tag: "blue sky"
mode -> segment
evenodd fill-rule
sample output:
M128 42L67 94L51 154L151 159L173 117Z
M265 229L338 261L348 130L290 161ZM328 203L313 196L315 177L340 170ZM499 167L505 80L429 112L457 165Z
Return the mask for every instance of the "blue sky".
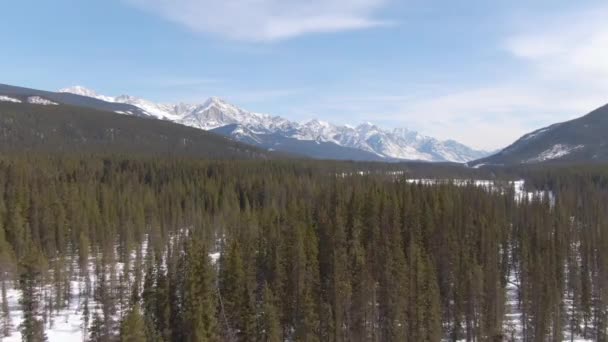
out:
M278 115L300 121L317 118L339 124L357 124L368 120L385 128L404 127L445 139L452 138L475 147L491 149L505 146L524 133L547 124L576 117L608 102L608 6L602 1L537 0L533 1L331 0L55 0L51 1L9 1L4 4L0 16L3 46L0 56L0 82L52 90L74 85L82 85L107 95L130 94L161 102L201 102L210 96L219 96L246 109Z

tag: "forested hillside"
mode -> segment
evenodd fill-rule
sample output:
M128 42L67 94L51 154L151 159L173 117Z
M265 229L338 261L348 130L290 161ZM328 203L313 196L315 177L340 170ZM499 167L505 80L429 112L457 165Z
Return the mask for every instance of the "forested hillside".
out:
M146 156L183 157L222 159L271 158L272 153L247 145L232 141L224 137L188 127L164 121L123 115L111 112L65 105L43 105L0 102L0 151L7 153L27 151L61 153L77 153L84 154L99 153Z
M516 198L510 189L448 184L422 185L406 181L408 174L346 173L331 164L249 161L218 162L86 157L5 156L0 159L0 333L7 341L63 340L68 336L59 328L70 323L72 339L94 341L375 341L503 340L558 341L579 338L606 340L608 312L608 168L533 171L527 180L539 189L551 191L556 200Z

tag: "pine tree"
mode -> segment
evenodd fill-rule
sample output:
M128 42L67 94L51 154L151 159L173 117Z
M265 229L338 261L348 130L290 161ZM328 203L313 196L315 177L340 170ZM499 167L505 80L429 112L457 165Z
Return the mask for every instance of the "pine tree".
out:
M250 299L248 291L248 286L244 269L240 246L235 240L231 244L228 250L221 259L219 290L222 297L224 314L227 319L225 336L231 336L236 335L242 340L247 340L248 336L243 336L246 334L245 327L248 314L246 310L250 305Z
M21 261L21 273L19 283L21 291L21 297L20 302L23 312L23 319L20 328L23 342L37 342L46 341L43 322L40 318L41 313L40 308L38 287L40 282L41 272L43 261L38 249L30 244L27 253Z
M3 278L0 282L0 293L1 297L0 298L1 302L0 309L0 337L9 337L12 325L9 307L7 295L7 286L6 282Z
M267 286L264 286L262 311L262 320L260 341L269 342L279 342L283 341L278 311L275 305L275 299L271 289Z
M128 313L123 320L120 330L120 340L123 342L146 342L146 331L145 326L144 319L142 315L138 304L135 304Z
M7 276L11 270L14 258L11 247L6 240L4 229L1 224L0 225L0 338L4 336L8 336L12 327L11 319L7 294L8 281ZM0 223L2 222L0 217Z
M106 342L110 341L109 337L105 335L103 325L104 323L102 317L95 311L91 325L89 329L89 342Z
M197 236L193 236L191 241L188 243L184 257L185 268L184 281L183 310L183 318L184 324L183 331L186 341L197 342L218 341L216 314L216 297L213 271L204 245Z

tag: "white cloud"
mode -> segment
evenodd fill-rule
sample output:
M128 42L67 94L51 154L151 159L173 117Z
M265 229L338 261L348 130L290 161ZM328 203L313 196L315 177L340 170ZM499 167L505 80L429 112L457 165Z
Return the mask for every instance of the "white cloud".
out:
M388 0L123 0L140 8L151 11L198 32L210 33L236 40L249 41L273 41L286 39L310 33L334 32L367 28L384 25L383 21L375 19L374 14L385 5Z
M608 87L608 22L606 18L608 14L608 7L602 7L577 13L569 14L547 20L532 28L532 32L516 34L508 39L505 45L507 50L515 56L533 64L539 73L546 78L561 78L594 83Z

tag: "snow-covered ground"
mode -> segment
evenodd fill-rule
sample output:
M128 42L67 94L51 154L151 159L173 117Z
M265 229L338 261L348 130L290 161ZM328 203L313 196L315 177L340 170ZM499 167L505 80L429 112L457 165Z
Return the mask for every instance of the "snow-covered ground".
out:
M464 186L473 185L484 189L488 191L499 191L504 194L511 187L514 191L514 196L517 202L521 202L525 200L531 201L536 199L543 200L547 197L552 207L555 203L555 198L553 193L549 191L526 191L525 180L519 180L504 182L499 182L491 180L475 179L445 179L423 178L412 178L404 180L411 184L421 184L429 186L434 185L443 185L452 184L456 186ZM336 176L342 178L357 176L365 176L375 174L369 171L353 171L349 172L336 173ZM405 171L399 170L397 171L382 171L380 175L390 176L398 179L405 175Z
M519 298L519 281L518 268L513 266L510 270L505 291L506 296L505 311L505 316L503 320L503 333L508 340L514 341L521 339L523 330L522 319L522 313Z
M452 184L458 186L464 186L473 185L484 189L488 191L499 191L504 194L508 187L514 189L514 196L516 201L521 202L525 200L531 201L535 199L543 200L545 197L549 199L549 203L553 206L555 203L554 193L547 191L527 191L525 187L525 180L519 180L506 182L497 182L490 180L453 179L407 179L407 183L413 183L427 185L439 185Z
M56 302L49 303L49 298L56 298L58 291L64 291L49 284L39 286L38 293L40 306L39 310L41 315L37 317L44 322L45 333L49 342L57 341L66 342L78 342L85 341L95 313L102 314L101 304L95 300L95 293L97 289L97 266L96 257L91 256L88 261L87 268L88 272L81 271L75 256L71 262L72 273L69 277L69 298L65 298L62 308L56 309ZM21 342L20 324L23 318L23 312L20 302L22 294L15 283L9 283L7 294L11 320L11 336L0 338L1 342ZM105 267L106 277L110 277L109 273L114 273L116 277L124 275L130 279L129 283L133 283L135 277L131 268L125 270L126 264L118 261L113 268ZM140 256L136 250L131 252L129 265L139 258L144 258L147 251L147 241L143 242L139 249ZM122 313L119 306L112 318L113 322L119 322ZM48 270L47 280L53 279L53 270ZM88 306L89 313L87 318L84 307ZM117 289L110 289L115 295ZM118 307L118 299L115 300ZM114 251L117 256L118 251Z
M68 342L78 342L83 341L84 327L83 302L84 286L84 278L75 275L70 282L70 298L67 299L67 304L65 308L52 313L53 316L41 317L45 322L45 332L49 342L57 341ZM23 318L23 312L20 304L21 292L14 283L10 283L7 293L12 327L10 336L4 338L0 337L0 341L5 342L22 342L19 328ZM41 286L39 289L40 304L44 305L44 299L54 291L51 286ZM90 304L92 309L98 306L93 300L91 295Z
M82 310L82 302L79 300L82 283L75 280L70 282L71 288L71 297L67 308L56 313L48 319L45 325L45 332L49 342L55 341L72 342L79 342L83 341L83 328L84 324ZM12 288L8 290L8 301L11 312L12 334L8 337L0 338L4 342L21 342L21 334L19 330L19 326L23 317L23 312L19 303L21 297L21 293L18 289ZM50 291L47 287L41 291ZM45 293L41 293L41 298L44 294Z
M101 304L95 300L94 294L98 287L96 277L98 273L96 269L96 257L90 256L88 263L88 272L81 272L75 256L71 263L72 272L69 281L69 298L66 298L64 308L57 310L50 310L48 298L56 295L57 291L52 285L39 286L39 297L41 318L44 322L45 332L49 342L80 342L85 341L95 313L102 314ZM0 342L21 342L21 335L19 327L23 318L23 313L20 302L21 292L17 287L17 283L8 283L7 296L11 320L11 335L7 337L0 337ZM146 239L138 249L131 252L129 263L117 262L113 270L106 266L106 277L110 277L110 273L114 273L116 278L123 276L128 277L131 286L135 280L135 276L132 266L135 261L145 259L148 249ZM119 322L123 313L116 297L117 310L113 317L113 322ZM211 263L216 264L220 258L221 252L215 251L209 254ZM85 328L85 300L89 307L88 324ZM87 296L87 276L90 284L89 289L91 295ZM169 246L177 242L174 236L170 239ZM48 272L47 279L52 279L52 271ZM118 289L111 289L115 295ZM118 255L117 246L114 254ZM142 283L145 275L141 276Z

